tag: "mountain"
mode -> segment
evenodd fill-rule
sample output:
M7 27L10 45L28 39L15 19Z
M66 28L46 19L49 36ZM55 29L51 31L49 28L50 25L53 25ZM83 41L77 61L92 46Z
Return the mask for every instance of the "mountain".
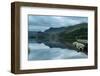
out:
M75 39L87 39L88 31L88 24L86 23L81 23L79 24L73 25L66 27L53 28L51 27L52 28L45 30L47 31L42 32L38 31L40 32L29 31L29 38L35 38L45 40L54 42L54 41L58 42L56 41L67 42L65 41L70 42L71 42L71 43L75 41L77 40Z
M44 32L49 33L56 32L54 33L62 32L66 31L67 33L81 28L87 28L87 23L81 23L79 24L73 25L66 27L54 28L52 28L52 27Z
M66 27L55 28L51 28L45 31L45 33L49 34L48 35L48 38L52 41L56 40L57 42L57 40L65 42L64 41L74 42L72 41L75 41L77 39L87 39L88 25L87 23L81 23L79 24L78 24Z

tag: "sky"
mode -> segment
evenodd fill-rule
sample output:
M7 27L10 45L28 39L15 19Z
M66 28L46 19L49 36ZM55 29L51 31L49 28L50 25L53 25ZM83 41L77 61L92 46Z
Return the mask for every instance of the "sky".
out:
M88 20L88 17L84 17L70 16L45 16L33 15L29 15L28 18L28 27L29 31L39 31L43 32L48 29L52 27L53 28L65 27L70 26L81 23L86 22L87 24Z

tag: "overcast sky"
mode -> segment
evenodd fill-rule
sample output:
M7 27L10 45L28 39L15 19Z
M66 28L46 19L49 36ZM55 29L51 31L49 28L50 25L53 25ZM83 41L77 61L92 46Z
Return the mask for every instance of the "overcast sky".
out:
M29 15L28 17L28 21L29 31L42 31L42 32L50 28L51 27L55 27L53 28L57 27L55 28L61 27L65 27L77 24L85 22L88 22L88 17L82 17L68 16L43 16Z

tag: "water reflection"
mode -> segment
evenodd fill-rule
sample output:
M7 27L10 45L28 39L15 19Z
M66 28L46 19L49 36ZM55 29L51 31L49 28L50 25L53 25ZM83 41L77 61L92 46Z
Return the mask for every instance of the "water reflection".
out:
M81 52L77 52L76 50L78 49L72 47L71 44L68 43L64 44L66 43L56 42L52 41L54 42L39 40L29 39L29 54L28 52L29 56L28 54L28 60L47 60L62 59L74 59L87 58L87 55Z

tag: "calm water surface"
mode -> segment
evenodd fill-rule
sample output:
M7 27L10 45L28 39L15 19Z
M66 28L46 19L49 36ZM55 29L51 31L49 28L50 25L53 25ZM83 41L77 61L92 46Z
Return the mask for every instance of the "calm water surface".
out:
M48 60L61 59L76 59L85 58L89 57L85 54L81 52L78 52L75 50L70 49L66 48L54 47L52 48L48 46L43 43L39 43L32 41L30 41L29 44L29 50L30 50L28 54L28 60Z

